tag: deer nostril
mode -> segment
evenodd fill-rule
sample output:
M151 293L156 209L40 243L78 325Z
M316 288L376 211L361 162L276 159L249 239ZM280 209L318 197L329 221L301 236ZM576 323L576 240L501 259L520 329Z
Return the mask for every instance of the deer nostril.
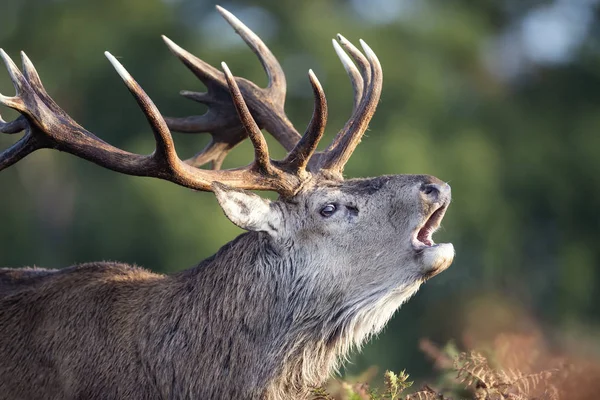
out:
M442 183L432 183L422 184L420 188L421 192L432 202L445 202L450 200L451 194L451 190L450 186L446 183L440 182Z
M421 191L426 195L433 197L437 197L438 196L440 192L439 185L435 184L426 184L421 187Z

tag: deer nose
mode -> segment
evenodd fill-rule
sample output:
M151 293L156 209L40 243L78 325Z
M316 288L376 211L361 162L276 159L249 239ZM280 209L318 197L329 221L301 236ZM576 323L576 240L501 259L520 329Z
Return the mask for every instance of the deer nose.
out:
M449 201L451 197L451 190L450 186L446 183L430 183L421 185L421 191L431 202L440 203L444 203Z

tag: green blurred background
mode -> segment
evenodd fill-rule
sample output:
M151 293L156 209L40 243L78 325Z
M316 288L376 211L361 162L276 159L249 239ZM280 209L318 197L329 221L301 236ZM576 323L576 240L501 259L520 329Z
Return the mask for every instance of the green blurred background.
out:
M427 172L450 182L455 198L436 241L453 241L458 254L451 268L425 285L396 315L383 333L352 358L351 374L373 365L396 370L405 368L417 379L431 374L430 364L417 347L420 338L428 337L438 343L501 331L541 329L552 343L574 353L599 354L600 312L600 214L600 8L597 0L422 0L276 1L258 0L221 3L261 36L281 62L288 78L287 113L301 132L311 116L312 96L306 73L311 67L321 80L329 99L330 121L324 143L328 143L350 114L352 93L348 79L331 46L331 39L338 31L353 41L364 38L380 57L384 70L384 88L378 111L365 138L345 169L348 177ZM170 53L160 38L161 33L213 65L225 60L234 73L263 84L267 81L257 59L215 10L212 0L0 0L0 46L16 59L23 48L35 64L51 96L81 124L110 143L130 151L148 153L153 150L153 138L141 112L102 53L107 50L119 58L167 116L200 115L204 107L178 96L179 89L203 90L202 84ZM116 260L141 265L162 273L191 267L240 233L222 214L212 194L195 192L158 180L120 175L66 154L43 149L0 173L0 265L15 267L30 265L58 268L85 261ZM207 135L174 134L180 156L188 158L207 143ZM244 165L253 158L249 143L242 144L226 160L225 167ZM9 96L14 92L6 73L0 73L0 92ZM1 135L0 150L9 147L18 136ZM274 156L282 157L281 148L269 137ZM12 110L1 109L4 119L16 117Z

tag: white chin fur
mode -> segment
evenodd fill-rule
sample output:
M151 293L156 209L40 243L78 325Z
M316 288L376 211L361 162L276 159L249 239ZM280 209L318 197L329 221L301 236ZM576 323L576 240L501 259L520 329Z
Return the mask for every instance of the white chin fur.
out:
M424 273L435 275L449 267L455 255L455 251L453 245L450 243L442 243L424 249L422 255L422 260L424 269Z

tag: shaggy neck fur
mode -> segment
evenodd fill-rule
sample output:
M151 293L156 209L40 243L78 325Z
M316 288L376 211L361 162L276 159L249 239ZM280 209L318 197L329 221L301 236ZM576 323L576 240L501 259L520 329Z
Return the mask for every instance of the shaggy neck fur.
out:
M173 386L195 388L207 398L254 398L277 399L302 398L309 395L311 388L321 385L339 365L353 347L358 347L367 339L382 328L396 309L416 291L419 285L390 291L382 290L359 297L332 283L335 276L320 276L319 271L330 270L316 264L318 260L278 253L265 233L246 233L224 246L217 254L193 269L173 276L174 296L181 296L182 309L192 313L193 317L184 319L191 322L185 326L180 322L177 326L177 336L187 338L187 343L181 343L181 352L169 350L172 364L183 364L189 361L197 367L190 371L187 384ZM171 397L177 393L164 393ZM213 355L207 360L204 355Z

